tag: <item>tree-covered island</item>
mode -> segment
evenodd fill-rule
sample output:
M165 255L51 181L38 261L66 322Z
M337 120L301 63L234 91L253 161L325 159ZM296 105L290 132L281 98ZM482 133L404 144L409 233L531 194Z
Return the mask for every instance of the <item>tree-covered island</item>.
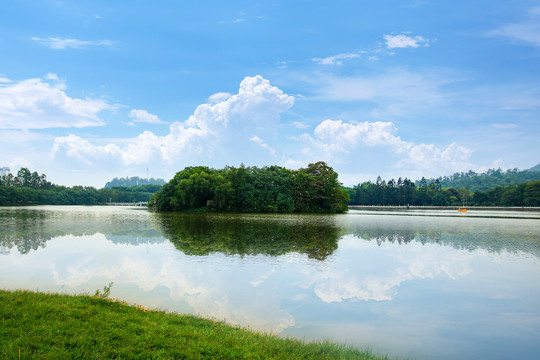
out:
M215 169L203 166L188 167L178 173L159 191L155 193L149 202L149 207L161 211L192 211L196 210L259 213L339 213L347 211L348 194L338 181L338 174L326 163L321 161L297 170L290 170L279 166L255 167L226 167L222 169Z

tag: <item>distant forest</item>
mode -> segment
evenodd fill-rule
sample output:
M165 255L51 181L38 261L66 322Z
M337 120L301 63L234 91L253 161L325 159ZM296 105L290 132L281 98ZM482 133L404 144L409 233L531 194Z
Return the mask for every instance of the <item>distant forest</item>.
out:
M483 173L468 172L455 174L434 179L423 179L413 182L407 178L392 179L387 182L378 177L375 183L368 181L347 189L350 197L349 205L379 205L404 206L408 205L425 206L540 206L540 164L530 169L522 171L515 169L504 171L500 169L491 169Z
M0 206L13 205L94 205L118 202L130 203L133 202L147 202L155 192L161 189L162 185L154 185L150 184L130 187L120 186L109 189L108 188L98 189L93 187L79 186L67 187L53 184L47 180L46 175L33 172L26 168L21 168L18 172L16 176L10 173L0 178Z
M147 185L163 185L167 182L160 178L155 179L154 177L148 179L146 178L142 178L135 176L135 177L115 178L105 184L104 188L110 189L116 187L129 187Z
M434 179L426 179L428 184L438 181L442 188L456 188L454 189L466 188L470 191L475 192L481 190L488 190L500 186L516 185L531 181L540 180L540 164L528 170L521 171L516 168L505 171L498 169L491 169L482 173L476 173L471 170L465 173L456 173L450 176L445 176ZM420 186L422 180L417 180L414 185Z
M387 182L378 178L377 183L366 182L347 189L350 199L348 205L398 206L415 206L526 206L531 207L540 206L540 180L524 183L518 185L498 186L489 190L472 192L465 188L442 188L441 183L437 181L429 183L425 179L421 181L419 186L407 179L403 180L399 178L397 182L393 179Z

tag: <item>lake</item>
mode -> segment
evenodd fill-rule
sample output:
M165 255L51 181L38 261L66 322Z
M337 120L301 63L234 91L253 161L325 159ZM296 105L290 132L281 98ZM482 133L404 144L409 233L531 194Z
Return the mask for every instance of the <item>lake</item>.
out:
M230 323L283 336L311 340L327 339L398 357L453 359L460 358L495 359L540 358L540 212L502 211L458 211L428 210L375 211L354 210L342 215L157 214L138 208L116 207L40 206L16 208L0 208L0 288L38 290L73 294L94 292L113 281L111 296L146 306L217 318Z

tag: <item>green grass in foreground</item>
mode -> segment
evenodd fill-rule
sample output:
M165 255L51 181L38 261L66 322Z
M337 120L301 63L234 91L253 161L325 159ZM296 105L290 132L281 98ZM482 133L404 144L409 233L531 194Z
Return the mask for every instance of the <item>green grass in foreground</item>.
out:
M48 294L23 291L0 291L0 359L25 359L29 358L58 359L114 359L118 358L169 359L353 359L387 359L376 355L350 347L327 342L307 343L297 340L281 338L227 325L218 321L193 316L168 313L157 309L152 310L101 296Z

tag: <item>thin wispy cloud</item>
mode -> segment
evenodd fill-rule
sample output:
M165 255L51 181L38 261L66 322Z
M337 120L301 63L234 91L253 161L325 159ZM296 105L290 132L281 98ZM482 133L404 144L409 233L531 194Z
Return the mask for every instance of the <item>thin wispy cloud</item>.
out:
M359 53L344 53L340 54L323 58L314 58L311 60L321 65L342 65L344 60L348 60L361 57Z
M523 23L521 24L512 24L506 25L498 29L494 30L489 33L491 35L500 36L508 38L532 45L536 47L540 47L540 23Z
M377 44L370 50L363 50L337 54L332 56L316 58L310 59L314 62L320 65L332 65L339 66L343 65L346 61L362 57L363 54L368 61L378 61L378 55L384 54L388 55L392 55L393 53L386 51L382 48L381 44ZM430 40L427 39L421 36L411 36L406 33L395 35L388 34L383 36L386 49L389 50L400 48L408 48L429 47Z
M384 35L385 44L388 49L403 48L409 48L428 47L430 41L421 36L414 36L414 37L404 34L399 34L397 35Z
M115 42L110 40L81 40L69 38L65 38L51 37L46 38L32 37L31 39L39 42L43 45L55 50L74 49L80 49L91 46L99 46L114 47Z
M527 16L523 21L516 23L506 24L498 28L488 32L488 36L498 36L508 38L519 42L528 44L536 47L540 47L540 6L529 9Z
M271 155L275 155L275 149L271 148L264 140L259 137L255 135L249 139L249 140L259 145L260 147L269 151Z

